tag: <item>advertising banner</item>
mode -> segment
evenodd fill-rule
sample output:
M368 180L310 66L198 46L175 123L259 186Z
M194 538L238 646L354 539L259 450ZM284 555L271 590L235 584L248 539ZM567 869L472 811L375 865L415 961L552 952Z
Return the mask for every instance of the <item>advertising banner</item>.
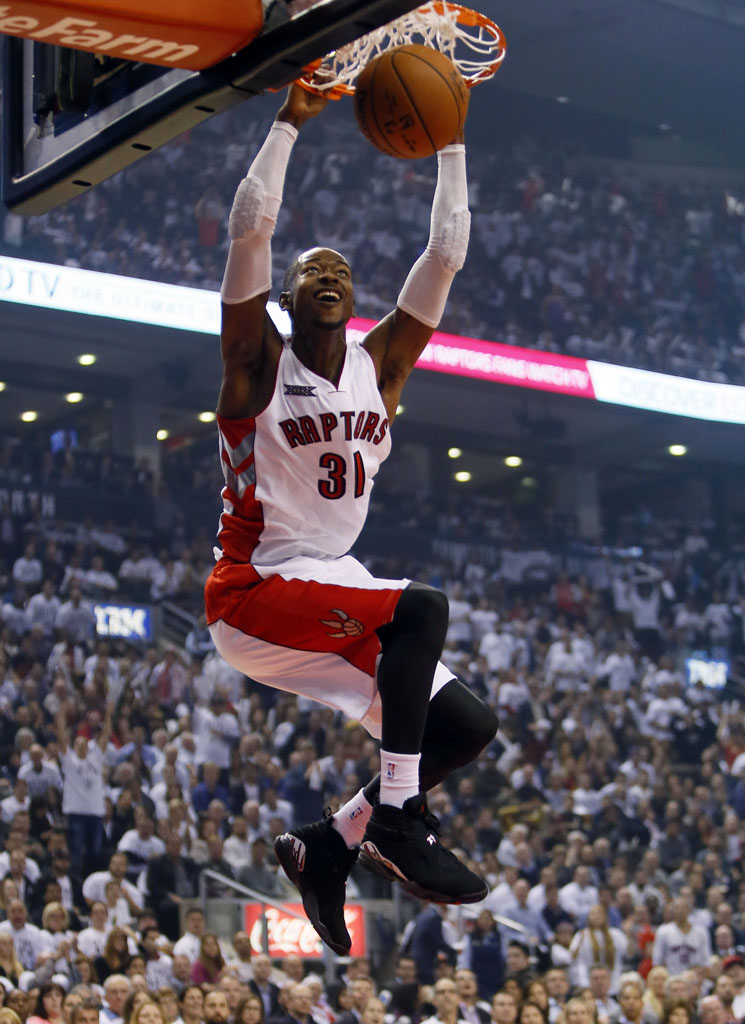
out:
M282 958L294 954L307 959L320 959L323 954L323 943L305 917L302 904L287 903L285 907L296 914L303 915L301 920L271 906L266 907L270 957ZM346 904L344 912L346 925L352 941L350 956L366 956L364 909L358 904ZM263 952L261 904L247 903L244 907L244 928L250 937L253 953Z

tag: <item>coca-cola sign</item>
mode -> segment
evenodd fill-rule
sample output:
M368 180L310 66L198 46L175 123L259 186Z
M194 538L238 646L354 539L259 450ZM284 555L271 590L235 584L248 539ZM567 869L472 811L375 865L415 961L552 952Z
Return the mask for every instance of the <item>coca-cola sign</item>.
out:
M308 959L322 958L323 943L304 915L302 904L284 904L286 910L303 916L298 918L273 907L266 907L270 957L282 958L292 953ZM364 913L362 905L347 904L344 911L346 925L352 941L350 956L366 956ZM258 953L263 951L261 904L249 903L244 905L245 930L249 934L253 952Z

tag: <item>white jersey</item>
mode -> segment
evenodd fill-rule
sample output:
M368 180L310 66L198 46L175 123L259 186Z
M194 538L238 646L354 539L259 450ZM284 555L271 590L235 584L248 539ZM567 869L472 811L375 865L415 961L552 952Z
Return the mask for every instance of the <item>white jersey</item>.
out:
M353 546L365 522L374 476L391 449L389 422L378 387L373 360L357 340L348 340L345 360L338 387L303 365L286 341L280 357L273 396L267 408L255 418L229 419L218 416L220 455L226 485L222 492L224 511L220 519L219 540L226 556L240 562L250 562L261 576L273 575L279 566L295 558L335 558L345 554Z
M664 965L671 975L679 974L690 968L707 964L711 951L711 947L708 930L694 924L687 932L683 932L674 921L659 926L657 930L653 947L653 965Z

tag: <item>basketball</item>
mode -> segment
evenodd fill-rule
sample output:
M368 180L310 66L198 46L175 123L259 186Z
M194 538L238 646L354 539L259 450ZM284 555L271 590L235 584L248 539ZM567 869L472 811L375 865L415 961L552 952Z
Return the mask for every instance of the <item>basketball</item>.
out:
M463 123L468 103L467 88L459 70L443 52L420 44L408 44L391 49L372 59L359 75L354 96L356 117L361 131L372 144L386 154L405 159L428 157L452 142Z

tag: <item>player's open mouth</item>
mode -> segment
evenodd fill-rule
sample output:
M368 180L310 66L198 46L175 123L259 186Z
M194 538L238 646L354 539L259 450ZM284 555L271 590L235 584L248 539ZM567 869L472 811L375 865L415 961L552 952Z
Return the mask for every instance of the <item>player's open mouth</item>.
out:
M334 303L341 300L341 294L335 290L329 289L323 289L314 293L314 299L327 303Z

